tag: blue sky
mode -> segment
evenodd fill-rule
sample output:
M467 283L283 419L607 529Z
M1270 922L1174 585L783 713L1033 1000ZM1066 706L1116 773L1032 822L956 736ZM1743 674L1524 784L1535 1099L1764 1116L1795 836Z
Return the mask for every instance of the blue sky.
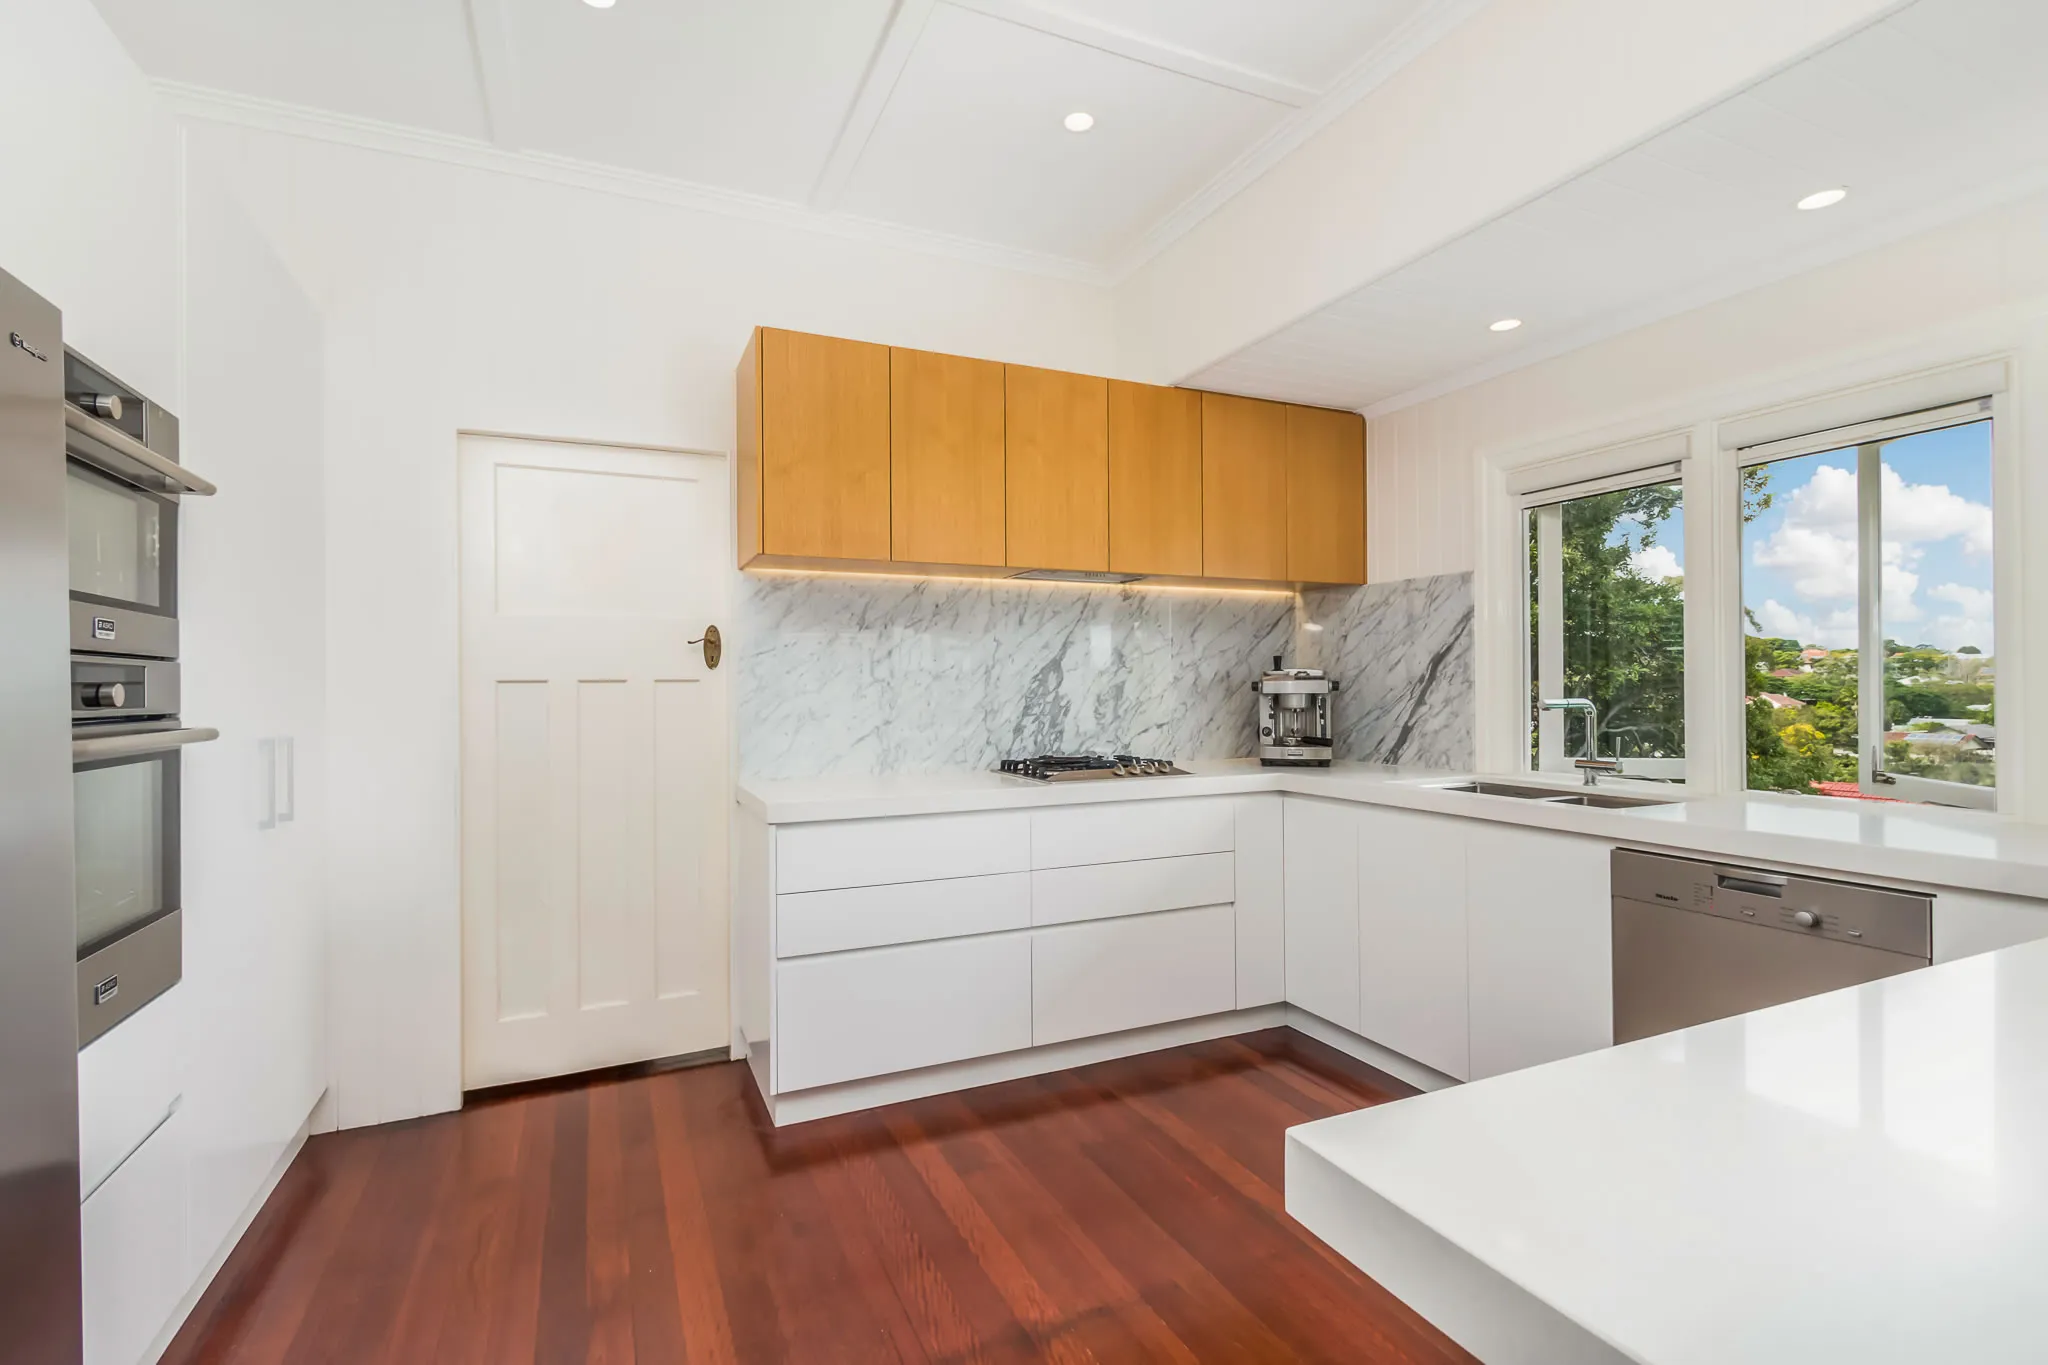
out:
M1886 442L1882 540L1885 569L1884 634L1901 642L1952 649L1971 644L1989 653L1995 649L1991 621L1990 422L1986 421ZM1773 507L1743 529L1742 556L1743 601L1765 634L1833 648L1854 647L1857 568L1855 513L1856 455L1854 449L1804 456L1770 465Z

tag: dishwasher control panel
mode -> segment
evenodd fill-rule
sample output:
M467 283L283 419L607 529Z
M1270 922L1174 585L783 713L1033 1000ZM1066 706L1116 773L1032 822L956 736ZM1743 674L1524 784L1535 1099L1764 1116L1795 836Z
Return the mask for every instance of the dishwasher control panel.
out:
M1931 955L1931 896L1921 893L1624 850L1616 850L1611 859L1612 894L1616 899L1700 913L1812 937L1849 943L1927 958Z

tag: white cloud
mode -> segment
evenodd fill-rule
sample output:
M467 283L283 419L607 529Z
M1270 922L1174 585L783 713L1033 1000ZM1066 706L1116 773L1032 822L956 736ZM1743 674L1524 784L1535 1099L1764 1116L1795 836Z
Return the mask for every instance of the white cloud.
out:
M1927 642L1950 649L1973 645L1988 653L1994 651L1993 595L1989 590L1956 583L1943 583L1928 589L1928 597L1950 604L1954 610L1929 622L1921 632Z
M1682 577L1682 568L1676 556L1668 546L1653 544L1632 553L1629 566L1638 577L1658 581L1664 581Z
M1789 497L1783 521L1771 535L1753 546L1752 561L1759 567L1784 571L1797 598L1810 603L1853 601L1858 594L1857 477L1852 469L1823 464ZM1959 537L1966 554L1987 554L1991 544L1991 511L1988 505L1972 502L1937 484L1908 484L1889 463L1882 468L1884 541L1882 545L1884 614L1887 627L1923 619L1915 597L1924 545ZM1988 617L1988 611L1955 601L1967 616Z
M1988 590L1955 583L1945 583L1929 589L1927 596L1950 603L1966 615L1987 619L1991 617L1993 606L1993 594Z
M1854 648L1857 644L1858 627L1854 607L1838 609L1823 616L1801 613L1772 598L1752 609L1758 633L1766 637L1795 639L1802 644L1834 649Z

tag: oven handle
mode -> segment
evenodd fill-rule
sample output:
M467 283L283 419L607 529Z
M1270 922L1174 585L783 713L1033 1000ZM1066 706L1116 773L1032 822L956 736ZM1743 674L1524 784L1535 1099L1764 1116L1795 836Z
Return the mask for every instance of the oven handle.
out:
M67 427L84 437L102 444L118 455L142 467L165 481L169 492L203 496L216 494L218 486L170 460L118 428L93 416L75 404L66 402L65 419Z
M187 745L215 740L221 732L211 727L192 727L170 730L78 738L72 740L72 758L74 763L94 761L168 751Z

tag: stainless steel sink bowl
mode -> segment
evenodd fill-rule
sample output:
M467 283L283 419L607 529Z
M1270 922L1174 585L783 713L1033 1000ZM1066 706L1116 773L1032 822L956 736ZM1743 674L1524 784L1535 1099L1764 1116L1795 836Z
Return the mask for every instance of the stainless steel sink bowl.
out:
M1627 796L1600 790L1576 791L1554 787L1526 785L1491 781L1470 781L1442 785L1439 790L1527 800L1551 804L1570 805L1604 809L1622 809L1673 804L1670 800L1637 796Z

